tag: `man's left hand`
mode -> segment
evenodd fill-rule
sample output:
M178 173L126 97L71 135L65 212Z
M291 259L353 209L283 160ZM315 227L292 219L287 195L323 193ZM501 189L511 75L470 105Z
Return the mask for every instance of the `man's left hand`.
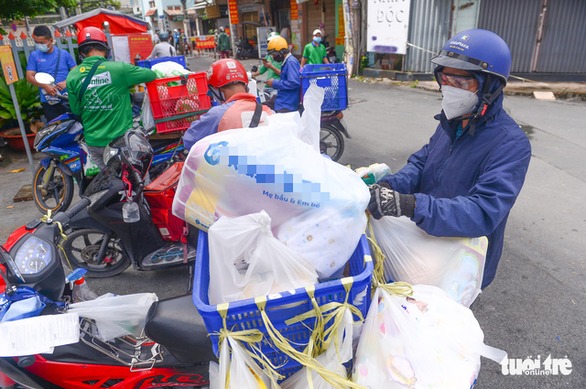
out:
M413 216L415 207L415 197L410 194L405 195L384 186L378 184L374 184L369 187L371 198L367 208L373 217L378 220L384 216L394 216L392 217L406 216L410 218Z
M66 82L65 80L57 83L56 84L57 88L61 91L65 89L66 87Z
M265 80L267 81L265 82L267 86L272 87L273 83L274 80L272 79L267 79L269 80Z

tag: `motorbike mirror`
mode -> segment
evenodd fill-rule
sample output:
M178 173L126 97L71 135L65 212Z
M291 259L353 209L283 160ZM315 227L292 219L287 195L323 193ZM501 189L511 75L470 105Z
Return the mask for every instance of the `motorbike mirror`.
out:
M50 85L54 83L55 81L54 77L50 74L41 72L37 72L35 75L35 79L38 83L46 85Z

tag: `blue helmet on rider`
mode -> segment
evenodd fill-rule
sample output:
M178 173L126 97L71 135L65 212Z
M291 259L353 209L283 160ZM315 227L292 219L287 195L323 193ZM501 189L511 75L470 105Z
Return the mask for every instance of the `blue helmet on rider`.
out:
M482 73L499 77L503 84L506 84L510 71L512 59L510 51L505 41L499 36L491 31L480 29L471 29L458 33L447 41L438 55L430 60L435 64L444 67L448 67Z
M437 65L433 72L441 88L440 72L446 67L468 71L472 73L478 81L478 89L476 93L479 99L475 112L475 117L482 116L486 110L501 94L509 78L512 60L509 48L504 40L499 36L491 31L480 29L469 29L456 34L445 43L439 54L430 60Z

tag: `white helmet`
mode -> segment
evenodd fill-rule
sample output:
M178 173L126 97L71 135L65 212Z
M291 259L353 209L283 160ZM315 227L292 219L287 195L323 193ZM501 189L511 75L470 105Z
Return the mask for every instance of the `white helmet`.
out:
M322 31L319 29L315 29L313 32L313 36L316 36L318 34L322 35Z

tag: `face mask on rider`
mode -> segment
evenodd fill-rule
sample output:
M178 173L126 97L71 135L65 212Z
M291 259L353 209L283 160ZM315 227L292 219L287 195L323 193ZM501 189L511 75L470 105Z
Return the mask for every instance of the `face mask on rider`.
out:
M45 43L46 44L42 44L36 43L35 46L36 49L44 53L45 53L49 51L49 45Z
M322 39L321 37L313 37L313 41L317 43L317 44L321 43Z
M272 57L275 61L280 63L283 62L284 58L284 55L282 53L278 52L276 53L272 53L271 55Z
M478 96L473 92L467 90L454 87L447 85L442 85L441 90L443 98L441 106L448 120L472 113L473 110L479 102Z

